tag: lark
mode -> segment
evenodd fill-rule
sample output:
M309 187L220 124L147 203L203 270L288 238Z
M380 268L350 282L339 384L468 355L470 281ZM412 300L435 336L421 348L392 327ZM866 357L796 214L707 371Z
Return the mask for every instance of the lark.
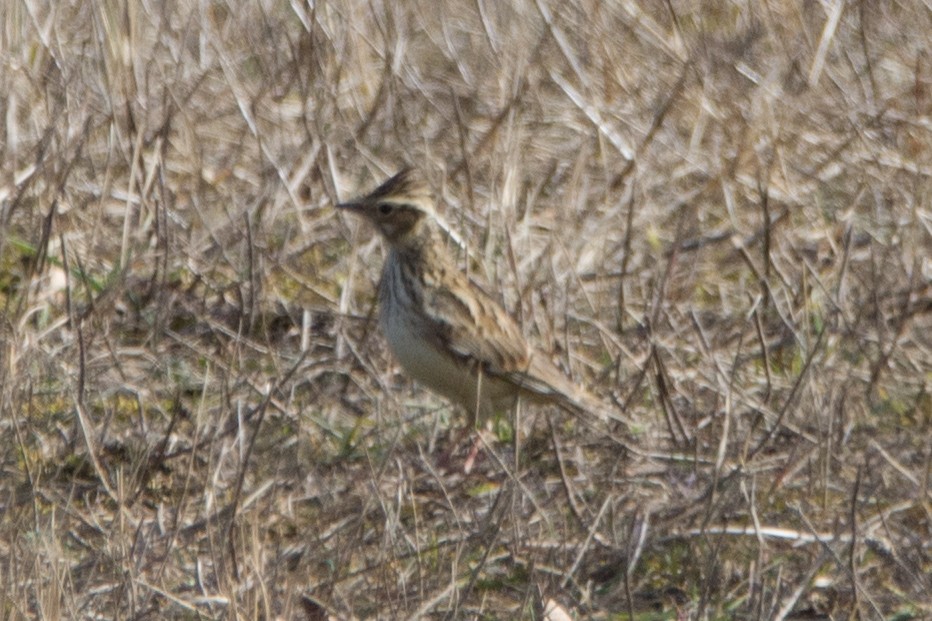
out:
M546 355L529 344L515 320L491 297L473 283L457 265L443 238L429 188L415 169L406 168L365 196L337 206L368 221L388 244L378 295L380 327L397 361L410 377L469 412L473 425L512 408L519 397L555 404L572 413L588 413L605 419L604 406L566 376Z

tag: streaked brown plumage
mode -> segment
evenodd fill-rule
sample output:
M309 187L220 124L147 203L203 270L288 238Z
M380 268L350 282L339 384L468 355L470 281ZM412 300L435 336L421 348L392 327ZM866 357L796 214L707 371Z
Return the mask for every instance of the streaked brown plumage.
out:
M529 345L515 321L493 299L472 283L456 265L446 249L438 227L431 194L414 169L406 169L384 182L369 195L337 206L368 219L389 244L389 253L384 265L379 293L381 327L396 358L411 377L464 408L479 419L512 408L518 396L554 403L572 412L587 412L601 418L606 416L602 406L565 376L546 356Z

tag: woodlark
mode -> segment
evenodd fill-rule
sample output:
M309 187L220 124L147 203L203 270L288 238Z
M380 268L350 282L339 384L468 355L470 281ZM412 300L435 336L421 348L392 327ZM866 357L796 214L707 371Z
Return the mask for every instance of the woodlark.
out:
M565 376L548 357L530 346L516 323L498 303L471 282L457 266L445 247L428 188L413 169L406 169L389 179L368 195L337 206L370 221L390 246L379 286L380 325L393 353L407 374L427 387L466 409L471 415L473 423L513 407L519 396L555 404L576 414L587 413L602 419L609 417L604 407Z

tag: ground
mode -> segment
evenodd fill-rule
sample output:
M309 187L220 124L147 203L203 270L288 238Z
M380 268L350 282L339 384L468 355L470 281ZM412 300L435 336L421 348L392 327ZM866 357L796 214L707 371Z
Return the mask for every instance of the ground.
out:
M0 172L0 612L4 619L918 619L932 616L932 14L924 2L555 0L414 2L11 2L0 8ZM408 381L389 357L374 318L375 293L385 249L369 228L333 210L334 203L366 191L407 164L420 167L437 197L437 209L463 243L449 242L464 269L516 316L527 337L630 424L606 424L530 403L489 422L475 469L463 473L465 414Z

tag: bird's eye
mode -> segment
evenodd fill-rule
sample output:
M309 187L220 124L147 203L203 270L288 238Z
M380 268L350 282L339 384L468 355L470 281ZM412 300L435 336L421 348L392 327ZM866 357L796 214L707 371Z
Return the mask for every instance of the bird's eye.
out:
M393 209L392 205L387 203L383 203L378 206L379 213L383 215L387 215L391 213Z

